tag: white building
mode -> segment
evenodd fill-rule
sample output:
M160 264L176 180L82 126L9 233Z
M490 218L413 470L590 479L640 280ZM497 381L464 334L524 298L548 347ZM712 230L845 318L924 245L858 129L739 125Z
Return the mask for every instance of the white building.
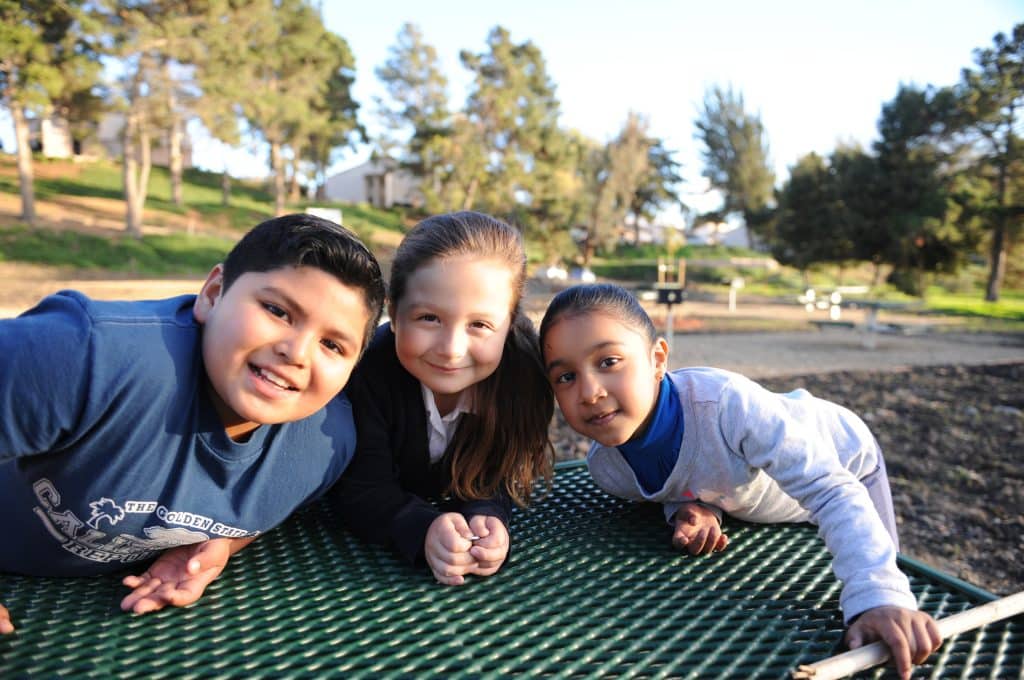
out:
M718 245L749 248L751 243L746 226L740 223L720 222L705 222L693 228L686 233L688 243L696 245Z
M327 199L332 201L365 202L377 207L388 208L398 205L403 206L419 206L423 201L418 189L418 179L409 172L401 168L397 161L390 158L372 158L356 166L328 177L326 181L325 192Z
M48 158L69 158L80 155L104 157L117 160L122 157L124 115L118 112L105 113L100 120L95 139L83 145L72 137L68 121L55 113L43 118L29 118L30 147ZM170 155L165 135L157 135L152 138L151 160L154 165L169 166ZM192 144L188 134L184 133L182 139L182 149L183 167L188 168L192 167Z

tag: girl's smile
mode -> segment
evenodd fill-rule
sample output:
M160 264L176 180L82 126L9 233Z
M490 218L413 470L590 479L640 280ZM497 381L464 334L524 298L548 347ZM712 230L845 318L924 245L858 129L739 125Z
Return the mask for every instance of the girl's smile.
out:
M657 398L660 380L666 369L667 359L667 345L660 339L652 345L647 338L610 315L594 312L562 317L550 327L545 337L543 351L547 373L560 408L568 423L573 429L606 446L619 446L643 431L651 415Z
M396 353L403 367L432 392L442 416L457 404L462 392L490 376L498 368L510 325L513 296L513 274L503 262L471 256L454 256L433 261L416 269L408 278L405 294L392 311L392 325L396 338Z

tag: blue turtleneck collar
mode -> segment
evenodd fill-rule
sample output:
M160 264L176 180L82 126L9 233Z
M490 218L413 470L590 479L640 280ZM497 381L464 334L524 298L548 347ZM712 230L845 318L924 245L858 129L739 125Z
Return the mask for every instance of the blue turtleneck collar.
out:
M684 419L679 397L667 375L660 382L658 397L650 423L644 432L618 447L635 474L645 493L654 493L662 488L673 470L678 457L684 431Z

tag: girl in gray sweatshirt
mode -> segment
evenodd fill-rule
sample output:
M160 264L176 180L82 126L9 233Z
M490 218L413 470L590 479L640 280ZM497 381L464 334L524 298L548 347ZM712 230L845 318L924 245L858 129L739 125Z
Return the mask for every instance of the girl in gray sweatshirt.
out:
M847 625L846 643L852 648L880 639L887 642L900 675L909 676L911 661L921 664L942 641L932 617L918 610L907 579L897 566L898 543L893 508L881 450L865 423L849 410L800 390L787 394L774 394L741 375L714 368L690 368L667 372L668 347L634 297L621 287L591 283L563 290L551 301L539 330L545 367L561 410L572 429L594 440L586 461L596 483L610 494L632 500L662 503L667 521L674 527L673 544L696 555L724 550L729 542L720 525L722 512L748 522L813 522L834 558L833 569L843 584L840 603Z

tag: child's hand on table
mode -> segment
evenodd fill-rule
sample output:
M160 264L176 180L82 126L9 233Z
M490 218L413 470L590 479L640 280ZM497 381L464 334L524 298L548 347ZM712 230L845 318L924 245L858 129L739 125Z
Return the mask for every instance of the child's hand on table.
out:
M430 524L424 544L424 552L427 563L438 582L447 585L461 585L465 583L464 575L471 572L478 567L476 558L469 553L474 535L463 515L452 512L440 515Z
M5 634L12 633L14 629L8 610L0 603L0 634Z
M503 522L498 517L483 515L475 515L470 520L469 525L474 534L481 538L473 543L469 553L476 559L478 565L469 572L482 576L488 576L497 572L500 568L508 555L510 540L509 534Z
M672 545L679 549L685 549L692 555L709 554L723 550L728 546L729 539L722 531L718 518L711 510L697 503L683 503L674 516L675 527L672 539Z
M934 619L926 613L895 606L881 606L864 611L848 629L845 637L848 648L854 649L876 641L883 641L889 648L892 661L901 678L910 678L912 664L921 664L942 644L942 638Z
M140 614L159 610L166 606L186 606L195 602L200 598L208 585L220 575L232 554L254 539L250 537L239 539L219 538L166 550L140 576L128 576L123 579L122 584L134 590L121 601L122 610Z

